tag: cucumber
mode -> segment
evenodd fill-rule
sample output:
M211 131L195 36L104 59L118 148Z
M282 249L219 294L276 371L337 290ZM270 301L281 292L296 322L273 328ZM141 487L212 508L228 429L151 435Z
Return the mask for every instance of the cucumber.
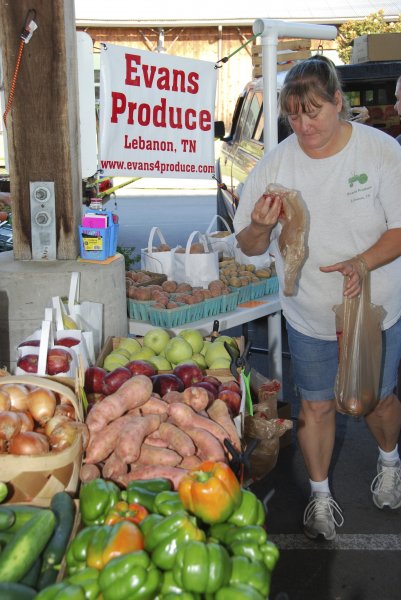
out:
M41 569L42 562L41 557L38 557L33 564L29 570L19 582L20 583L37 590L37 584Z
M7 498L8 492L8 487L6 483L4 482L0 482L0 502L2 502Z
M2 507L1 511L0 512L0 531L8 530L14 523L16 519L15 514L11 508L6 507Z
M54 495L51 501L50 507L56 518L56 527L42 554L42 566L40 575L37 584L37 589L40 590L55 583L58 573L57 567L61 562L65 554L70 537L74 522L75 514L75 503L67 492L62 491Z
M36 506L22 505L12 505L12 510L15 516L15 520L11 527L8 528L8 531L13 532L17 531L28 521L35 515L39 513L45 509ZM10 510L11 506L0 506L0 520L3 518L1 514L6 513Z
M30 600L36 597L36 591L29 587L25 585L18 583L0 583L0 596L1 600Z
M56 518L53 512L48 509L42 509L39 513L35 515L18 530L10 541L6 546L0 555L0 582L17 582L21 580L30 569L43 550L53 533L56 523Z

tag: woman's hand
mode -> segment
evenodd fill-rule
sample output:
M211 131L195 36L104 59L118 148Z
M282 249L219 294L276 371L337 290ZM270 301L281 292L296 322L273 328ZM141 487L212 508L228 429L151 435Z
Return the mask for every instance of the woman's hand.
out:
M254 226L272 229L277 223L282 207L282 201L279 195L269 194L263 194L255 204L251 214L251 221Z
M321 271L326 273L338 271L347 278L344 288L343 295L349 298L357 297L361 292L363 278L368 269L365 259L361 256L356 256L354 258L331 265L330 266L320 267Z

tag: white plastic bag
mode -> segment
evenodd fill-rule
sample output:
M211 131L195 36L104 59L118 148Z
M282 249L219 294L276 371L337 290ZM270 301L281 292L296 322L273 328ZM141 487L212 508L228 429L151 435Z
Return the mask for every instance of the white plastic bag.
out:
M166 241L159 227L156 226L151 229L148 241L148 247L141 249L141 269L155 273L166 274L168 279L172 279L173 257L172 250L158 251L154 251L154 241L156 234L161 244L166 245Z
M219 279L219 271L218 252L211 251L204 236L198 231L194 231L190 235L184 252L177 252L177 247L173 251L174 262L173 275L173 279L179 283L188 283L193 286L207 288L209 283L214 280ZM196 236L203 247L204 253L190 253L191 246Z

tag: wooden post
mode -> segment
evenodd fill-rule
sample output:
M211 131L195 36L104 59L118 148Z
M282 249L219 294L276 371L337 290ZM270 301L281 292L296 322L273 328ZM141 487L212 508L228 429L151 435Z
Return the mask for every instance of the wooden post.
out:
M21 39L20 35L29 9L36 9L35 21L38 27L28 44L24 45L20 67L17 75L14 99L7 117L5 134L8 142L10 181L12 202L14 259L27 260L32 258L31 245L30 182L41 181L51 181L55 183L57 259L75 260L79 254L78 227L81 214L82 192L80 154L75 16L74 0L0 0L0 46L2 55L5 98L7 103Z

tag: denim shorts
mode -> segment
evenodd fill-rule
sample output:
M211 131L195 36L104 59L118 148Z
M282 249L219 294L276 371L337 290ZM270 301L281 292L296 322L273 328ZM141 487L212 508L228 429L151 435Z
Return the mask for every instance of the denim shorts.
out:
M302 400L316 401L334 400L334 387L338 365L338 346L337 341L321 340L307 336L297 331L287 322L287 330L294 382ZM397 382L397 375L401 357L401 318L393 326L382 332L383 343L381 376L379 386L380 399L387 397L393 392Z

